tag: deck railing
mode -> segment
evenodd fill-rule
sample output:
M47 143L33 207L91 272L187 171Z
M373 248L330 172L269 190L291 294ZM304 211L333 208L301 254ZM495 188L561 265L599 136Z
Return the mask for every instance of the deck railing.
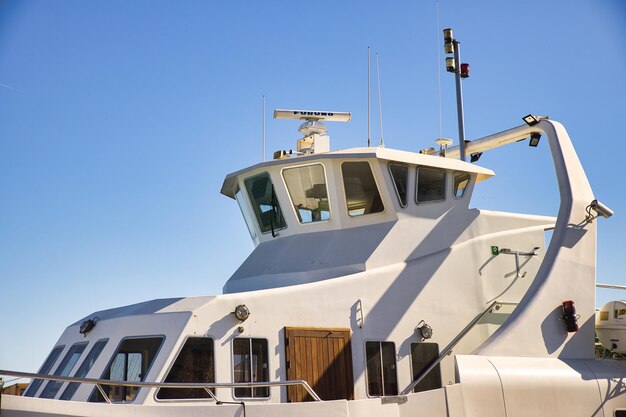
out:
M112 403L102 387L105 386L114 386L146 388L162 388L187 389L191 388L204 389L213 400L218 404L222 403L211 390L214 388L254 388L290 386L302 386L315 401L323 401L305 380L272 381L264 382L234 383L183 383L161 382L140 382L118 381L103 379L95 379L68 377L21 372L4 370L0 370L0 375L6 375L15 377L77 383L95 385L108 404Z

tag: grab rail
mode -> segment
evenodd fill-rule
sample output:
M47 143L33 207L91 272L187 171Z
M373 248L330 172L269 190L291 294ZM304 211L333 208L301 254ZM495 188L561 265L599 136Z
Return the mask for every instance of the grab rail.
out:
M210 389L214 388L255 388L283 386L302 386L315 401L322 401L306 380L296 380L265 382L233 383L186 383L158 382L140 382L118 381L103 379L96 379L80 378L38 374L14 371L0 370L0 375L6 375L24 378L83 383L95 385L109 405L111 402L101 386L145 387L152 388L173 388L177 389L188 388L195 388L204 389L216 403L220 402Z
M497 305L502 304L497 301L494 301L480 314L471 321L444 349L440 354L438 358L434 361L419 375L399 394L401 395L406 395L434 369L452 350L456 345L477 323Z

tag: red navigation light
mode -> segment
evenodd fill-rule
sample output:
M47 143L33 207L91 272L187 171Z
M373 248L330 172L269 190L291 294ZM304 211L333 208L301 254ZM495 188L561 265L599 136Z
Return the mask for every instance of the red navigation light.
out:
M574 301L570 300L567 300L562 302L563 314L563 318L566 324L567 332L575 332L579 330L578 323L577 324L578 317L576 314L576 310L574 305Z
M468 78L469 76L470 69L470 65L467 63L462 63L460 69L460 76L463 78Z

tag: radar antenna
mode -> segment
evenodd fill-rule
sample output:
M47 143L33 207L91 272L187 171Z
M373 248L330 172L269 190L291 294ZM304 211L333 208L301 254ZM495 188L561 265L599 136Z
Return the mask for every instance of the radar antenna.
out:
M349 122L351 118L351 112L314 111L306 110L292 110L276 109L273 114L274 119L281 119L302 120L306 121L298 128L299 132L303 134L303 137L297 141L297 154L311 154L331 151L330 148L329 136L326 135L327 129L323 121ZM273 158L279 158L288 157L286 151L276 151Z

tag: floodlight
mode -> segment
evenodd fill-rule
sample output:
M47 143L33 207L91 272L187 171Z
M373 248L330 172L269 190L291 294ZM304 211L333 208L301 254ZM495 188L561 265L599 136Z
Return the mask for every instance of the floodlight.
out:
M541 134L537 132L532 132L530 136L529 146L533 147L537 147L539 143L541 138Z
M523 121L530 126L533 126L539 123L539 121L537 117L531 114L527 114L529 115L523 117Z
M478 161L482 155L482 152L478 152L476 153L472 153L470 156L470 162L472 162L473 163Z

